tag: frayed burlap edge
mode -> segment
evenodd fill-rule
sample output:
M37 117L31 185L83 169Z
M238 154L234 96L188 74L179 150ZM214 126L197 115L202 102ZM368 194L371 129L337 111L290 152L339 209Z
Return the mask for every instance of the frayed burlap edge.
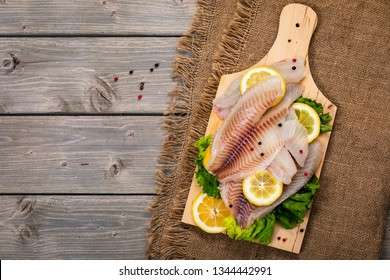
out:
M253 2L249 0L243 0L238 2L234 16L222 38L219 48L213 60L212 73L208 80L198 104L192 104L191 92L200 55L205 45L215 7L206 1L198 1L198 8L191 28L180 41L178 49L189 53L191 57L180 55L175 58L174 75L182 81L182 85L176 87L171 94L173 98L172 104L168 111L163 128L166 132L166 139L163 145L157 172L158 196L151 209L154 213L149 228L148 259L185 259L189 257L186 249L190 240L189 226L184 224L180 223L195 168L194 160L198 154L193 145L205 132L212 107L212 101L215 96L221 75L235 72L239 61L241 51L246 41L252 20L256 14L258 2ZM171 114L189 113L186 117L178 117ZM191 111L196 113L191 115Z
M182 82L171 93L172 103L168 111L163 128L166 132L166 137L159 160L157 173L158 195L151 209L154 213L149 228L148 259L184 259L188 257L186 250L190 238L188 226L180 223L195 167L194 160L198 154L193 145L205 132L212 107L212 101L215 96L221 75L235 70L239 60L240 54L247 37L250 23L255 14L257 2L253 3L249 0L241 1L237 6L233 21L228 26L228 31L224 34L212 67L212 74L209 79L198 104L192 104L191 91L196 76L197 66L200 61L200 55L207 42L207 37L216 8L207 1L198 1L198 7L191 28L179 42L178 49L185 52L191 56L181 54L176 57L174 67L174 76ZM176 114L188 114L180 117Z
M236 11L223 36L218 50L213 60L212 73L204 89L204 93L200 101L200 109L196 115L197 124L202 132L204 133L207 127L210 113L212 108L212 102L216 94L221 76L225 74L229 74L243 70L244 69L237 69L241 53L247 39L252 22L256 15L258 9L259 1L245 0L240 0L237 4Z
M192 91L201 59L201 55L207 42L210 26L215 13L215 5L210 5L208 0L198 0L196 13L191 28L180 40L177 48L180 53L176 57L174 62L173 77L178 80L178 85L169 95L172 101L170 106L165 114L163 128L165 132L165 138L158 162L156 178L157 186L157 197L150 209L153 213L148 229L148 243L147 254L149 259L182 259L186 257L184 249L188 242L188 232L174 223L180 221L183 211L181 203L187 199L188 189L182 182L192 178L194 167L193 160L188 160L187 150L188 142L194 143L195 139L190 137L188 128L192 126L194 105ZM185 170L193 170L190 174ZM178 240L175 236L180 236L180 240Z

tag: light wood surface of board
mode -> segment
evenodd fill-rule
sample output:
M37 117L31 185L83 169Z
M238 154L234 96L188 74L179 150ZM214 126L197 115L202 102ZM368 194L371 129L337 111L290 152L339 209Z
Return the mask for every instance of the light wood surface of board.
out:
M273 45L266 56L254 66L269 65L288 58L297 57L302 57L306 59L306 67L307 75L300 83L305 89L302 96L311 98L323 104L325 113L329 112L332 117L331 125L335 118L337 108L322 94L315 84L310 73L308 51L310 40L317 23L317 15L310 7L299 4L290 4L283 9L280 16L280 21L278 35ZM277 223L269 246L296 253L300 252L304 236L306 231L300 232L300 228L306 228L309 217L309 211L305 216L304 222L291 230L284 229ZM194 177L191 187L182 221L194 225L191 213L191 206L195 198L201 191ZM223 94L227 88L235 79L243 74L246 70L240 72L222 76L220 82L216 95L219 96ZM206 135L213 135L222 122L213 111L210 117L208 126L206 131ZM328 144L330 136L329 132L319 135L318 140L324 149L324 154L321 163L316 172L317 177L320 177L321 168L325 157L326 148ZM277 237L283 237L279 241ZM281 241L286 238L286 242Z
M163 137L159 125L168 102L167 93L176 83L171 78L172 62L178 37L189 28L196 6L196 0L149 1L131 0L127 1L25 0L0 0L0 234L0 259L146 259L146 235L150 214L145 208L151 204L155 196L155 162ZM103 178L111 168L117 158L131 162L123 172L109 178ZM390 228L388 228L381 258L390 259ZM142 152L149 164L144 166L142 180L132 178L141 169L138 151ZM95 98L92 107L86 90L89 84L100 89L93 92ZM143 76L145 85L141 102L136 99ZM133 126L134 138L126 138L126 125ZM157 61L161 64L153 73L148 71ZM69 141L74 135L84 136L84 140ZM57 134L56 122L64 130ZM114 83L113 76L118 74L119 80ZM62 167L63 159L67 160L67 166ZM134 70L133 76L127 75L129 70ZM96 170L92 168L84 163L93 164ZM53 148L58 141L58 151ZM92 144L84 150L86 143ZM107 157L102 154L107 153L113 157Z

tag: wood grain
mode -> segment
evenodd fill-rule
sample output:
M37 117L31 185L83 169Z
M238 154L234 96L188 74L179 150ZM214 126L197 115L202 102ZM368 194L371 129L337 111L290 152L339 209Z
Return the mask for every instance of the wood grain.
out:
M112 113L162 113L166 110L168 102L167 94L174 86L171 76L172 70L172 63L176 50L177 38L0 38L0 113ZM142 95L142 99L138 101L138 95ZM141 83L145 84L141 91Z
M142 259L146 258L146 229L151 215L146 209L152 202L154 196L23 196L0 196L0 259Z
M92 194L105 193L155 193L155 168L163 137L160 128L162 121L162 117L130 116L123 117L117 116L91 117L35 116L30 117L14 116L2 116L0 120L0 193L61 193L65 194L84 193Z
M85 196L55 196L1 195L0 200L0 259L146 259L146 229L151 214L144 209L152 204L153 196L95 196L91 195ZM388 226L383 246L382 259L390 260L390 231ZM386 222L390 225L390 211Z
M122 0L86 0L82 1L74 0L17 0L1 0L0 5L0 35L5 36L48 35L121 35L125 36L132 35L180 35L188 29L196 6L194 0L156 0L152 1L132 0L128 1Z
M160 130L161 117L50 117L0 116L0 193L14 193L18 195L0 195L0 259L146 259L146 228L151 214L144 209L151 204L153 196L138 194L154 192L154 165L162 139ZM23 114L46 113L76 114L125 113L147 114L164 112L168 101L166 94L173 86L170 76L177 38L167 37L181 35L190 25L196 4L194 0L119 1L107 0L18 0L0 0L0 104L0 114L19 113ZM390 211L382 255L382 259L390 259ZM135 127L134 142L130 143L124 135L124 127L129 123ZM130 160L130 166L122 170L123 165L111 168L117 158ZM139 92L139 84L145 81L142 102L135 102ZM25 193L62 193L66 195L46 195L30 196ZM127 193L130 195L71 195L80 193L99 194ZM148 71L157 61L161 64L155 72ZM119 77L118 83L113 81L114 75ZM142 172L141 178L132 174ZM98 38L117 35L122 37ZM132 77L127 73L134 69ZM148 184L140 184L141 179ZM143 36L161 36L152 38ZM87 135L85 139L77 138Z

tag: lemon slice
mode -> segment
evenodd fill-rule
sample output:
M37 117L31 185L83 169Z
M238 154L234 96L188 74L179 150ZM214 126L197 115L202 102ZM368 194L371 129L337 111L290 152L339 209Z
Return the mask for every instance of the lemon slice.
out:
M292 106L295 111L297 115L299 120L302 124L307 130L308 136L308 143L312 142L315 138L317 138L320 133L321 123L320 119L317 113L313 108L306 104L302 103L294 103Z
M205 231L209 233L219 233L223 232L227 229L222 226L222 220L227 217L230 213L223 201L223 200L208 196L204 193L201 193L195 200L193 204L192 210L192 214L193 220L198 227Z
M210 159L211 155L211 154L211 145L207 147L204 154L203 160L203 164L205 167Z
M259 206L266 206L271 204L277 200L281 196L283 189L283 183L270 174L268 171L264 170L244 179L242 183L243 193L246 198L253 204Z
M273 106L279 103L282 98L284 97L286 89L286 84L283 77L282 77L280 73L273 69L268 67L260 66L262 67L255 67L250 69L246 72L244 74L241 79L240 86L240 95L244 94L247 89L259 82L263 79L270 76L277 76L281 79L281 83L282 95L272 104Z

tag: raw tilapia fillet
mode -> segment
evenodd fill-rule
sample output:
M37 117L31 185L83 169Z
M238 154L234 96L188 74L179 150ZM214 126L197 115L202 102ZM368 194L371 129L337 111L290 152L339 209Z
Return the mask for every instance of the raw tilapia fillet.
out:
M240 83L242 76L239 76L230 84L225 93L217 97L213 100L213 109L217 116L222 120L226 119L229 114L231 110L238 102L241 96L240 91Z
M242 191L242 180L237 180L235 181L228 182L220 185L220 190L221 196L226 206L234 217L236 217L239 213L241 206L241 204L245 202L246 199Z
M243 76L239 76L230 84L225 93L215 98L213 102L213 109L219 118L223 120L226 119L232 109L238 102L241 96L240 91L240 81ZM275 63L267 67L273 68L278 71L282 76L287 84L296 84L300 82L306 75L305 62L305 58L295 58L295 62L294 62L292 58Z
M289 120L294 121L296 125L296 129L295 130L294 135L285 145L298 164L299 166L303 166L305 162L306 158L308 154L308 145L307 138L308 140L307 130L301 123L298 118L294 110L295 109L290 108L286 119Z
M305 63L305 59L303 58L290 58L285 60L284 60L271 65L269 67L274 69L278 71L282 76L287 84L294 84L298 83L304 78L306 74Z
M285 144L293 137L295 130L295 124L291 121L282 122L280 126L271 121L255 127L242 142L242 146L236 149L236 153L232 154L230 164L226 166L223 170L216 174L217 179L222 182L226 182L244 178L265 169L272 161Z
M267 168L267 171L271 173L276 179L283 182L283 184L290 184L293 177L296 174L297 170L295 163L287 149L284 146L275 157L274 159Z
M257 206L250 203L245 197L242 192L242 185L240 180L225 183L220 185L221 195L225 204L230 210L239 225L244 228L248 227L256 220L270 213L274 208L299 191L304 185L308 183L310 179L315 172L321 161L323 153L323 149L319 141L314 141L309 146L309 151L308 156L303 167L299 167L290 184L288 185L284 185L283 193L274 203L268 206Z
M277 105L269 109L253 127L247 130L248 131L241 140L236 147L232 149L228 163L216 175L217 179L222 182L226 182L244 178L265 169L272 161L281 148L295 136L296 124L294 119L286 121L286 117L289 111L289 106L303 93L303 87L296 85L288 85L284 98ZM215 141L212 142L211 152L213 152ZM305 138L305 143L308 143Z
M241 146L243 141L251 131L253 127L260 119L266 111L282 94L280 77L275 76L270 76L248 89L245 95L241 98L228 117L214 135L211 150L211 154L210 159L205 167L211 174L216 174L226 166L230 164L230 162L234 157L237 151L237 147Z

